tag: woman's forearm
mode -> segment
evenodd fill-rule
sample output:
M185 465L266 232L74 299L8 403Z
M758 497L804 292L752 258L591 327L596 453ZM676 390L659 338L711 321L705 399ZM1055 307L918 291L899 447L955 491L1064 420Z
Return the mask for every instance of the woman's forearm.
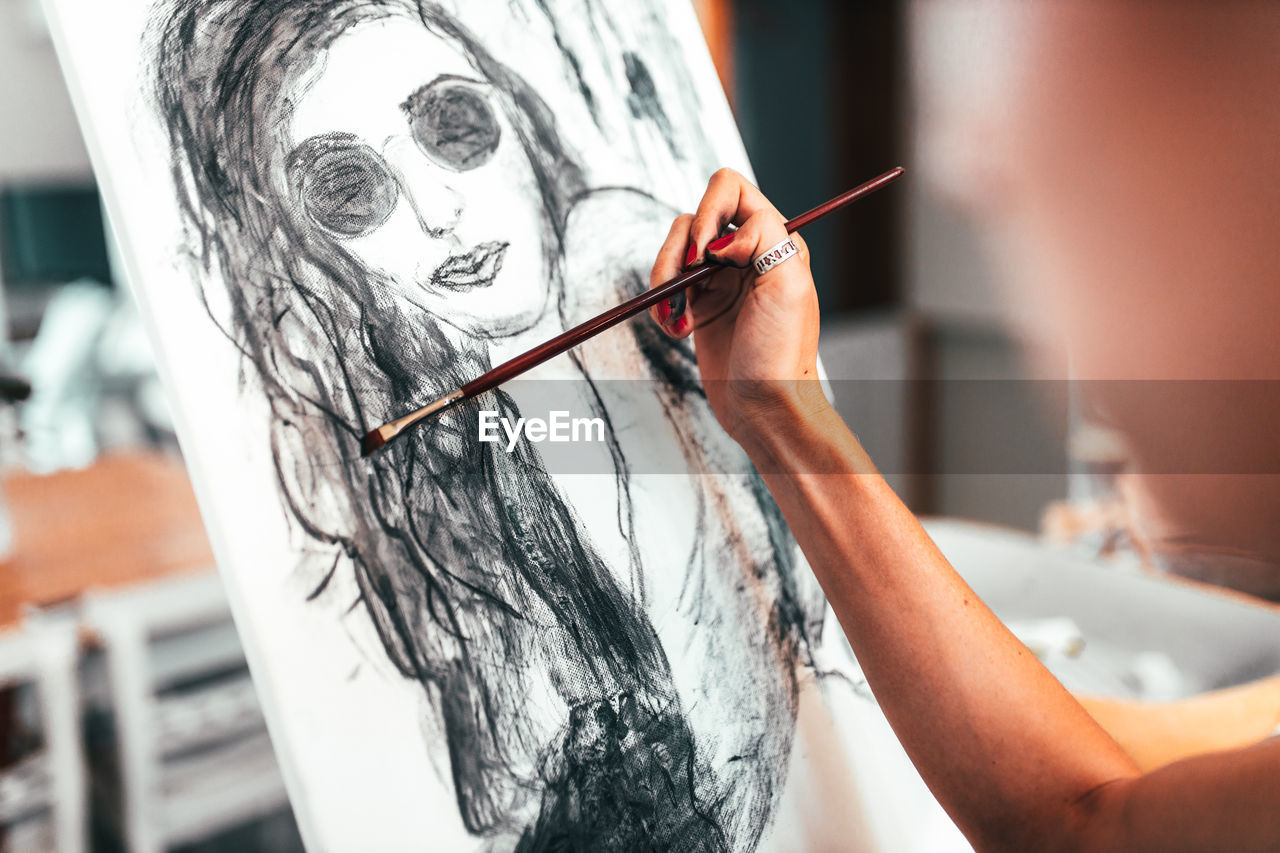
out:
M1207 849L1273 850L1280 831L1279 739L1241 751L1178 762L1142 776L1122 750L971 592L876 471L858 443L816 390L819 310L806 247L799 235L789 237L797 252L757 275L752 261L788 237L784 217L747 179L731 170L719 170L709 183L695 214L676 218L651 270L650 286L660 286L694 261L709 257L721 266L710 281L677 305L668 302L654 317L676 339L693 335L702 384L719 421L747 450L775 496L837 615L890 722L931 789L976 846L985 849L1170 851ZM738 229L721 236L729 221Z
M1108 782L1138 773L1132 761L975 595L942 556L915 518L878 474L858 442L830 407L782 408L772 413L767 425L740 438L768 484L835 611L889 721L927 783L970 840L982 848L1049 849L1061 843L1069 846L1092 805L1093 792Z

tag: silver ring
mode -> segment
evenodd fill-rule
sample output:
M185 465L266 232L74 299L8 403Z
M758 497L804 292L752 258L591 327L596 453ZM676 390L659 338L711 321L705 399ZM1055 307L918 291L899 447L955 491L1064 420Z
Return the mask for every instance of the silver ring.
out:
M798 249L792 239L788 238L755 258L753 264L757 274L763 275L782 263L798 254Z

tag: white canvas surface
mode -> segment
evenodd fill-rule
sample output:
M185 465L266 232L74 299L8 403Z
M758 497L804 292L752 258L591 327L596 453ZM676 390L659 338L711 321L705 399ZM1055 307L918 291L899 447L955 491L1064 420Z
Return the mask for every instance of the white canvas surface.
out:
M361 462L312 400L322 385L368 410L334 415L366 430L431 399L430 368L420 388L372 378L357 345L292 375L281 353L308 356L315 330L294 300L299 284L312 288L311 318L359 306L363 321L334 321L345 346L382 320L404 347L439 333L467 357L495 363L612 304L648 265L676 211L693 209L713 168L750 169L690 7L681 1L474 0L431 6L433 27L414 3L293 3L295 9L349 8L357 23L337 17L324 46L304 27L286 55L254 66L267 109L209 96L249 66L219 66L229 51L270 33L236 17L285 4L47 0L47 11L135 294L151 330L187 460L304 837L312 850L529 849L593 831L584 810L614 825L598 849L648 841L678 849L911 849L922 825L950 827L926 796L865 690L845 677L843 643L807 569L784 539L693 388L689 351L653 355L637 333L618 329L536 374L559 383L513 392L513 405L534 410L548 387L579 398L587 375L616 442L577 448L578 473L531 456L502 483L537 482L505 505L508 525L553 525L541 499L562 506L593 562L538 552L563 543L510 534L526 551L505 565L487 505L469 494L490 486L437 472L438 494L407 474L381 537L343 471L381 471L354 481L382 483L409 457L389 454ZM377 273L377 284L338 298L299 259L338 250ZM356 167L395 175L355 200L316 195L317 182ZM456 139L424 143L419 127L444 103L472 124ZM416 626L399 633L384 606L380 633L367 602L380 582ZM402 566L386 550L409 518L426 531ZM596 769L582 757L611 743L629 751L625 771ZM578 186L548 190L568 169L543 137L550 126L581 173ZM174 133L193 115L203 116L208 150L183 149ZM466 654L486 693L446 693ZM562 577L536 595L529 588L571 565L596 574L586 588ZM476 703L450 731L440 708L464 694ZM268 155L228 154L226 139L282 152L279 175ZM680 449L677 474L642 456L654 447ZM187 31L167 23L202 5L215 12ZM621 623L633 634L616 642L577 636ZM588 602L623 600L629 615L610 620ZM466 630L440 632L442 597ZM449 267L431 240L452 240L461 260ZM642 778L667 778L677 793L655 794ZM465 374L471 363L460 357L434 367ZM530 466L550 469L545 481L521 479ZM614 742L597 730L631 720ZM592 648L611 660L592 675ZM567 766L606 774L583 782ZM630 812L615 801L654 797ZM290 244L284 231L325 247ZM172 46L196 44L189 62ZM195 169L206 191L190 190Z

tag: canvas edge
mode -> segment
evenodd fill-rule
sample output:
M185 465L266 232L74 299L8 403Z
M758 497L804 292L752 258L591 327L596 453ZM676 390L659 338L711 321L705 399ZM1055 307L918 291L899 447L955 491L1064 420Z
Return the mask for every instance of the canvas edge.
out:
M276 707L272 688L259 686L271 680L256 675L269 673L269 668L259 657L261 647L241 595L241 589L224 567L230 564L230 547L221 540L225 526L207 485L202 453L188 453L194 433L181 406L173 406L172 411L176 433L218 569L236 628L246 640L242 644L272 743L304 845L309 850L321 850L313 817L293 754L294 747ZM133 281L141 277L132 237L133 224L124 215L109 156L94 130L95 122L63 24L63 0L41 0L60 68L70 96L77 119L124 267L127 287L137 305L151 345L158 354L167 351L166 340L159 331L154 310L145 289L135 288ZM178 379L172 374L168 358L156 358L156 367L168 399L177 399Z

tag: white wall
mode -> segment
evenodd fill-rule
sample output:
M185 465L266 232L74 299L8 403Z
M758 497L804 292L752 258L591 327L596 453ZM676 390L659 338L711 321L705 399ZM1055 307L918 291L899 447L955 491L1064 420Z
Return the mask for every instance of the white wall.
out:
M1066 495L1066 482L1061 413L1037 397L1018 341L1031 335L1031 322L1003 293L971 221L944 200L941 186L953 151L938 115L962 115L976 102L999 97L986 71L1006 58L976 53L967 34L986 24L981 4L936 0L911 0L908 9L908 75L913 87L905 115L912 168L906 186L906 305L930 336L919 368L926 378L941 380L933 406L931 457L941 471L1004 471L1008 459L1043 459L1051 474L951 474L932 481L930 503L935 512L1035 529L1043 505ZM980 395L962 394L963 380L1011 380L999 411L983 409Z
M0 183L34 180L87 180L92 177L89 160L55 54L36 0L0 0Z
M914 0L908 4L908 77L912 87L907 116L907 137L914 169L908 183L907 228L908 239L907 288L909 305L923 318L944 324L1001 333L1016 332L1023 324L1008 299L1003 299L974 229L963 215L943 201L942 185L957 180L956 173L969 167L971 139L955 132L971 113L1000 98L998 76L989 72L1005 60L978 52L972 45L986 43L968 37L975 31L989 31L992 25L979 3Z

